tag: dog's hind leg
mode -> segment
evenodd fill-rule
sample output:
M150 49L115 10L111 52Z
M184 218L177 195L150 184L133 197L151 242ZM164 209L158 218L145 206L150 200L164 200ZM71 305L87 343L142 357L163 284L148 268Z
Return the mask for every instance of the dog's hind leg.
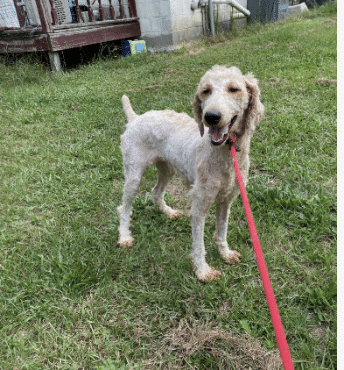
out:
M120 220L118 244L122 247L130 247L133 243L134 239L131 235L129 228L130 222L130 217L132 209L132 205L135 198L136 193L138 189L144 172L147 166L138 164L137 165L125 167L125 184L123 190L123 196L122 205L117 208Z
M172 178L174 174L174 170L167 162L163 161L157 161L156 165L158 172L158 180L156 184L152 190L152 195L154 202L161 212L165 213L169 218L178 218L182 216L183 212L178 210L174 210L165 203L164 199L164 195L165 189Z

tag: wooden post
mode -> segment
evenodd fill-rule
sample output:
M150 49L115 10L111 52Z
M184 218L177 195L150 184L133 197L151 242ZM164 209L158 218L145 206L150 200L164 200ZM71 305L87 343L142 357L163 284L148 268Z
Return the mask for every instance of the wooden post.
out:
M130 16L134 17L137 17L137 12L135 0L128 0L128 2L129 12L131 9L132 15Z
M130 3L128 0L128 4L129 18L130 18L134 17L132 8Z
M58 16L56 10L54 6L54 4L53 0L49 0L51 8L52 24L55 25L59 24Z
M120 18L123 19L125 18L125 14L123 6L121 2L121 0L118 0L119 4Z
M14 0L14 5L16 9L17 14L19 23L21 28L25 27L25 20L26 16L22 6L18 6L17 4L18 0Z
M99 11L100 21L104 21L105 19L105 13L101 3L101 0L98 0L99 6Z
M43 4L42 1L43 0L35 0L41 23L43 33L49 33L53 31L47 15L46 9Z
M90 22L94 22L95 20L93 10L90 3L90 0L87 0L88 8L88 12L89 20Z
M79 6L78 0L75 0L76 6L76 10L77 20L80 24L80 22L84 22L83 16L82 15L81 10Z
M57 51L53 52L49 51L48 53L50 62L50 65L53 72L58 72L62 70L61 62L59 54Z
M115 20L115 10L112 4L112 0L109 0L110 4L109 8L110 14L111 19L114 20Z

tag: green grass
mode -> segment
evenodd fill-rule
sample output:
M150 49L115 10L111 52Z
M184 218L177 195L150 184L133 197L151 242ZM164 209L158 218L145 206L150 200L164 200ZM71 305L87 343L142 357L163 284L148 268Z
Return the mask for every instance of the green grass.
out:
M60 74L53 74L42 64L19 61L11 66L0 64L0 357L0 369L132 369L147 368L246 369L267 369L266 358L276 359L276 342L240 198L233 204L228 239L231 246L242 253L242 262L229 268L219 256L211 240L215 225L213 208L207 220L205 235L208 262L223 273L223 279L203 284L196 280L188 256L192 242L189 218L173 221L158 212L147 193L155 183L155 170L149 169L146 173L134 207L131 230L136 241L131 251L117 248L118 226L116 206L120 203L123 183L123 170L119 144L125 121L120 102L123 92L128 95L136 112L168 108L191 114L191 101L200 77L214 64L237 65L244 73L251 72L258 78L266 114L252 140L250 179L247 190L289 345L296 369L336 369L336 4L330 4L280 23L263 26L257 25L237 30L235 35L220 36L215 41L205 40L177 52L101 61ZM172 194L167 200L173 205L179 202Z

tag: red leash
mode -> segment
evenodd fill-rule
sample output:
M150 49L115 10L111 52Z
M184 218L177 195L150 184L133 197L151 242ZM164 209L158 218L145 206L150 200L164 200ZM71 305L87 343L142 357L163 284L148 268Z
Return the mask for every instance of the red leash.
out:
M249 228L252 241L257 260L258 268L260 272L270 312L271 317L275 332L280 355L282 359L284 370L294 370L293 364L280 316L266 266L262 250L260 244L249 202L236 156L236 150L241 150L235 145L236 137L231 137L232 144L230 147L238 183L240 188L241 195L248 223Z

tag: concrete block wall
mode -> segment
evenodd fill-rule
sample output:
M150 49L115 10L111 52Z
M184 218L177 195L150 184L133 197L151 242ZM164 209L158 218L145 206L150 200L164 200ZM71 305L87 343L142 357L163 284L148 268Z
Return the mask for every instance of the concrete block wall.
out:
M199 38L203 35L202 15L201 8L191 10L191 4L192 0L136 0L136 5L141 27L142 37L146 42L148 48L168 48ZM231 7L228 5L219 5L219 20L222 25L221 29L229 29L229 22L231 14ZM247 7L247 0L236 0L241 6Z
M173 45L171 11L170 4L170 0L136 0L136 5L138 16L140 19L140 23L142 35L142 39L146 40L147 47L162 47L165 45Z
M202 22L202 16L200 7L194 10L191 10L191 0L170 0L171 8L173 39L174 45L178 45L178 44L196 39L203 35Z

